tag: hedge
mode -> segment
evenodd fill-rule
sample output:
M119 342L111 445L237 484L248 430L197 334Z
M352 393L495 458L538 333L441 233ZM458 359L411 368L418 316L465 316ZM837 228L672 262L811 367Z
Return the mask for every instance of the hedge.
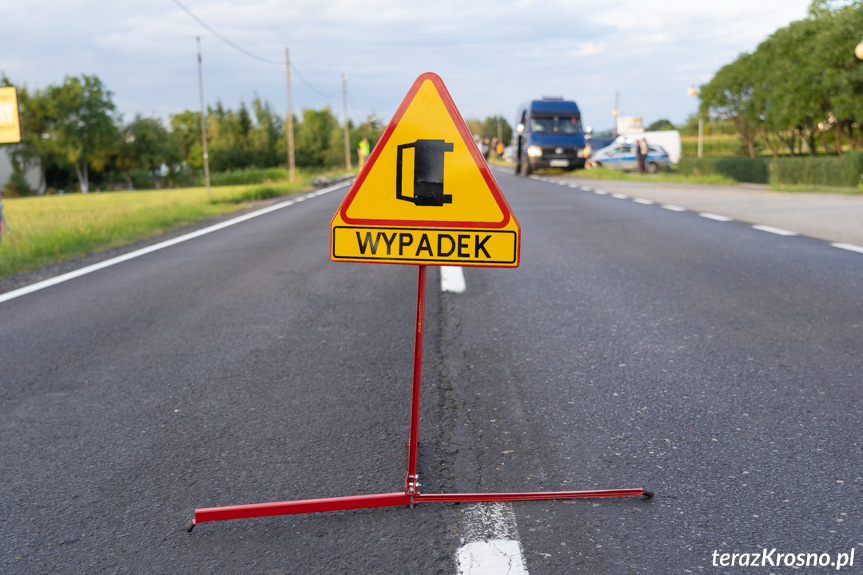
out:
M707 157L699 158L683 157L676 168L682 173L689 175L708 175L717 174L729 177L739 182L766 184L791 184L863 188L863 152L847 152L842 156L789 157L773 158L737 158Z
M763 158L709 157L696 158L688 157L683 157L677 165L677 170L684 174L697 176L710 175L722 175L740 182L767 184L769 175L767 162Z

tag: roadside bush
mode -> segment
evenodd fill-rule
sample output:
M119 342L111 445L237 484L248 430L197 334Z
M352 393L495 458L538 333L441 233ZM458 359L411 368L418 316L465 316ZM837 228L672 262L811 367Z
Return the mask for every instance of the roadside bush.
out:
M245 168L222 172L211 172L210 177L212 185L220 186L225 185L247 185L278 181L288 179L289 173L287 169L281 168L268 168L264 169L256 168ZM203 183L203 177L201 174L200 180L201 186Z
M705 157L701 158L683 157L677 166L677 171L684 175L703 176L716 174L725 176L740 182L777 185L801 185L863 188L863 152L846 152L842 157L832 156L764 158L738 158Z
M832 156L814 157L788 157L769 160L770 174L769 182L773 184L838 186L859 188L861 184L861 175L863 175L863 152L847 152L841 157Z
M293 189L290 185L277 186L265 185L246 189L238 193L217 198L212 199L210 203L219 204L238 204L262 200L272 199L286 195Z
M767 184L769 180L768 165L763 158L747 158L705 157L699 158L683 157L677 165L677 169L681 174L697 176L720 175L731 178L739 182Z
M31 194L28 181L23 173L16 170L12 174L7 184L3 187L3 191L6 197L23 197Z
M209 151L210 167L211 172L231 171L249 167L268 168L279 166L280 161L283 162L284 158L273 150L221 150L217 149Z

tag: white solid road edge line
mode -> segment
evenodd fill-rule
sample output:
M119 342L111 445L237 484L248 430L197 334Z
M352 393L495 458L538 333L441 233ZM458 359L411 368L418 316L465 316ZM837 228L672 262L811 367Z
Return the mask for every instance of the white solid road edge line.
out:
M458 266L441 266L440 270L441 282L441 290L445 292L460 293L464 293L466 286L462 267Z
M346 186L350 182L343 182L269 207L199 230L110 259L11 291L0 295L0 303L21 297L100 270L195 238L203 236L251 219L273 212L309 198L318 196Z

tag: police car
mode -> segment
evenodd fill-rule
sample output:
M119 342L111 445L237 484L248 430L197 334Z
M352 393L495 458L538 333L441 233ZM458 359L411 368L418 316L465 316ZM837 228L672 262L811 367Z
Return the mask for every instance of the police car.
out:
M637 153L637 140L628 138L624 141L615 143L592 153L587 162L587 167L601 167L629 171L638 170ZM670 168L671 162L669 156L661 146L649 144L647 157L645 163L645 168L648 173L655 173L660 170Z

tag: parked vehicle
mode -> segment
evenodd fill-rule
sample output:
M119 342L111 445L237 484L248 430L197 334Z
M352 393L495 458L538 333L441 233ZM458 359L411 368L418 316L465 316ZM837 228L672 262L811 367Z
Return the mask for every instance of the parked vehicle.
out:
M586 160L586 164L589 163L589 159L592 153L612 144L617 139L614 137L601 137L593 136L591 132L591 128L587 127L587 132L584 153Z
M622 141L618 141L593 153L588 161L588 167L601 167L629 171L638 170L637 155L637 141L633 139L627 139ZM648 144L648 154L645 160L645 168L648 173L655 173L660 170L670 168L671 162L668 154L661 146Z
M511 162L515 163L516 155L515 145L509 145L504 148L503 158Z
M540 100L533 100L520 107L516 118L517 132L514 143L515 147L515 173L521 173L526 176L540 168L560 168L572 170L585 167L585 135L582 125L580 111L575 102L556 98L544 98Z
M661 146L668 154L672 164L678 163L681 157L681 141L679 132L676 130L663 130L661 131L650 131L632 134L618 136L615 142L623 142L642 138L646 139L649 145ZM594 146L594 151L598 147Z

